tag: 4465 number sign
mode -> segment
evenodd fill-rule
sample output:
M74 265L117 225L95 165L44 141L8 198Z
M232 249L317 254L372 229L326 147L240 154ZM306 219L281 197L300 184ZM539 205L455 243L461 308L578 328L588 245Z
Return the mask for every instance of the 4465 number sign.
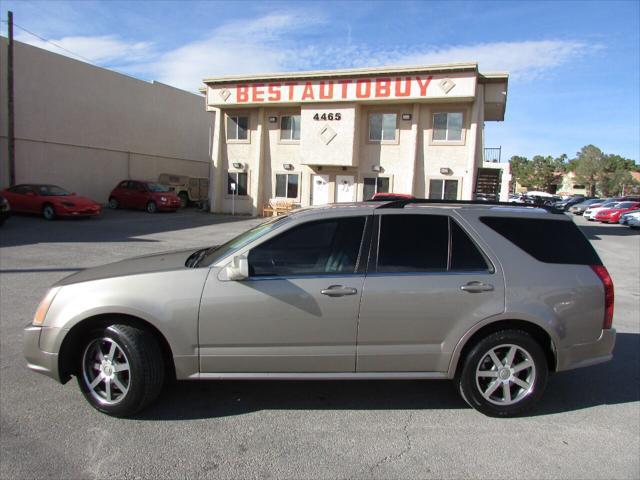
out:
M314 120L318 121L322 120L323 121L337 121L341 120L341 113L321 113L323 114L316 113L313 117Z

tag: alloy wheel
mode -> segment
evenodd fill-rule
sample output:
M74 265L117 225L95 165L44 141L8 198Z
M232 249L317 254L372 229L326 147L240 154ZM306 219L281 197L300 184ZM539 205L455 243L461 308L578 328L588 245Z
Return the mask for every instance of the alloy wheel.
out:
M96 399L101 405L114 405L120 403L127 395L131 381L131 371L128 359L121 345L111 338L105 337L95 339L89 343L84 352L82 362L82 373L84 381L92 397Z
M520 346L512 344L504 344L492 348L483 355L476 368L475 376L477 389L487 401L498 406L512 405L519 402L532 393L536 378L536 368L531 354Z

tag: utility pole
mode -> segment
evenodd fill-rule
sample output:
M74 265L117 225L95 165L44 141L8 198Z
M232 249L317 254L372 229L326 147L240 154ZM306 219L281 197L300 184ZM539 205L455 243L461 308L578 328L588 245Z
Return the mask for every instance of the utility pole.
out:
M14 119L15 115L14 108L14 57L13 53L14 49L13 30L13 11L8 11L8 58L7 72L8 76L7 81L8 109L8 160L9 186L15 185L15 138Z

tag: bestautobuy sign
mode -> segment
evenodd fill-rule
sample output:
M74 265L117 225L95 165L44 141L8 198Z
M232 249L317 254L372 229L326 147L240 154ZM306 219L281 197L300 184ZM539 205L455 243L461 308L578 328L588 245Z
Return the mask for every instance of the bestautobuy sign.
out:
M298 80L287 80L281 81L214 84L209 84L207 91L207 101L210 106L246 105L329 102L424 100L435 98L462 97L475 97L475 74L458 73L454 76L427 75L383 76L361 78Z

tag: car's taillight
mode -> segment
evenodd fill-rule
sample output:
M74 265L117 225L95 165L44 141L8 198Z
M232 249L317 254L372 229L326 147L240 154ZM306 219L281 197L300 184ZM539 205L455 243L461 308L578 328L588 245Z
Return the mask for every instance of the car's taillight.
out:
M610 329L612 326L614 307L614 285L607 269L601 265L592 265L591 267L601 280L604 288L605 294L604 301L605 299L605 311L603 323L603 329Z

